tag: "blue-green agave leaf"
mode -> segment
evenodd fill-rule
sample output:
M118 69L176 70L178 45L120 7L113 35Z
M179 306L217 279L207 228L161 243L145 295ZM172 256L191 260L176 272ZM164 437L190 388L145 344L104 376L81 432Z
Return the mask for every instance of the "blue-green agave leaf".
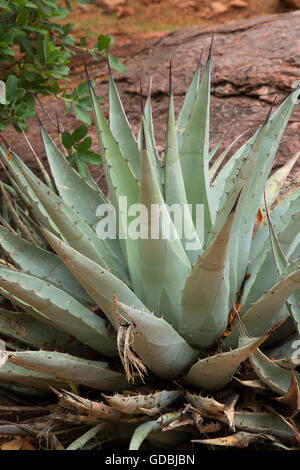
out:
M193 365L185 377L184 380L187 384L202 388L206 390L213 391L220 390L228 385L241 363L250 356L252 352L256 350L265 340L267 336L264 336L259 338L246 338L244 344L236 349L211 356L201 359Z
M178 147L180 150L182 143L187 124L191 115L193 107L195 102L198 89L199 85L200 74L202 53L200 59L190 84L185 96L184 102L179 113L176 125L177 131L177 137Z
M266 412L257 412L239 411L235 411L233 420L234 426L238 429L242 429L254 433L260 433L273 435L281 439L285 440L294 441L294 435L290 427L284 422L280 416Z
M53 322L61 329L71 334L83 343L104 354L111 355L116 355L116 347L114 335L106 321L89 310L67 293L47 282L16 270L8 269L0 266L0 286L23 301L42 313Z
M184 246L189 246L186 244L193 243L194 246L192 250L185 248L187 254L191 263L194 264L198 257L201 248L201 244L192 219L192 215L188 205L179 157L178 146L176 136L176 132L174 110L174 103L172 90L170 90L170 96L168 118L167 137L164 161L165 182L164 186L165 198L165 202L170 206L177 204L181 207L182 215L179 222L179 226L176 225L176 216L174 221L175 227L178 231L182 230L184 232L182 235L182 242ZM184 236L187 232L188 237ZM182 228L182 221L184 222Z
M109 77L109 108L110 128L118 144L123 155L128 159L128 163L135 177L138 179L140 178L140 152L135 138L132 131L119 96L112 74L110 72Z
M252 231L257 213L257 209L262 198L265 184L272 167L275 155L297 98L300 92L300 89L295 89L288 97L279 108L275 111L271 117L268 116L265 122L259 131L254 144L250 152L245 165L240 172L245 179L245 184L238 203L237 210L237 216L233 227L231 245L231 294L235 296L244 278L248 262L252 238Z
M32 388L35 389L41 389L50 392L49 386L58 388L62 386L68 389L69 385L66 383L56 379L55 375L51 375L46 373L37 372L15 364L11 362L8 362L0 367L0 387L12 385L13 386L13 390L22 393L30 391L33 392ZM26 387L24 391L24 387Z
M51 233L45 229L41 229L45 237L54 250L60 257L76 278L106 315L112 325L116 327L112 312L112 303L115 292L119 300L129 305L132 305L139 309L149 311L138 298L135 294L126 284L102 267L60 240Z
M196 359L198 353L188 345L186 341L182 338L170 324L162 318L158 318L148 312L142 311L119 302L117 304L135 326L133 347L143 362L152 372L161 377L168 378L176 377Z
M249 338L245 339L244 344L236 349L227 352L223 352L218 354L201 359L195 364L191 368L184 378L184 380L187 384L207 390L212 391L222 390L231 380L241 363L250 356L252 352L256 350L260 344L264 342L267 336L256 338Z
M190 263L184 250L182 243L171 218L167 207L163 199L147 149L145 147L142 152L141 177L140 197L139 202L145 206L147 213L140 220L141 238L138 239L139 245L140 271L144 289L142 300L156 315L160 316L160 305L162 301L163 290L167 291L170 309L165 309L163 313L167 321L176 328L178 324L180 312L180 302L181 294L186 278L190 271ZM155 225L152 213L153 207L160 208ZM153 235L153 228L157 230L157 234ZM165 235L165 232L169 227L170 233Z
M15 364L37 372L50 374L60 380L80 384L97 390L108 391L120 390L130 387L123 373L112 370L106 362L88 360L62 353L43 351L20 351L9 353L9 361Z
M15 339L38 349L43 348L48 350L60 348L63 344L67 342L68 336L63 332L56 329L37 320L31 316L21 312L10 311L2 308L0 310L0 333L8 337Z
M180 159L182 171L188 203L193 205L204 204L205 238L211 227L210 187L209 182L209 117L210 95L210 77L211 55L210 53L204 70L190 118L186 126L185 132L180 150ZM196 221L195 214L193 214L194 224Z
M268 329L273 327L278 321L282 320L282 308L289 297L300 285L300 269L294 270L278 282L253 304L242 317L242 321L248 332L251 336L258 336ZM230 335L224 340L223 345L224 348L235 347L238 341L238 326L235 325Z
M266 383L268 387L276 393L281 395L285 395L288 391L290 387L292 379L292 373L294 373L297 381L300 386L300 376L298 372L283 368L276 364L266 356L259 350L258 350L251 354L249 359L254 371L261 380Z
M143 442L152 432L161 430L162 426L166 426L176 419L181 415L181 412L172 412L161 416L161 417L156 420L143 423L138 426L134 432L130 442L129 450L138 450Z
M0 226L0 244L5 253L10 257L15 266L24 272L48 281L63 290L74 296L79 301L85 305L94 305L93 301L82 287L76 280L58 256L26 241L20 237Z
M215 344L225 331L227 323L229 311L229 294L230 290L229 281L229 269L228 248L231 230L235 214L232 213L215 238L200 256L186 281L182 295L182 308L181 319L179 329L180 334L193 346L201 348L206 348Z
M271 208L275 202L280 193L280 191L287 177L299 158L300 156L300 152L297 152L286 164L281 167L270 176L266 183L265 194L266 192L266 200L267 206ZM262 213L265 214L265 205L262 201L261 206Z

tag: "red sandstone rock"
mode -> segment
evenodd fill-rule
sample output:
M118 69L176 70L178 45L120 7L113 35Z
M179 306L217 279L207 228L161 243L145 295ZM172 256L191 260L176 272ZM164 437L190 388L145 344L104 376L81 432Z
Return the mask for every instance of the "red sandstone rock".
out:
M273 15L224 25L213 28L197 26L173 32L160 39L150 42L148 46L136 52L132 57L128 58L128 45L118 51L118 56L127 66L127 74L122 76L114 72L118 88L126 110L130 115L134 128L138 130L140 111L139 88L139 79L142 79L145 95L150 77L153 77L152 93L154 118L157 142L162 150L164 144L168 99L168 66L171 58L173 66L173 86L177 111L182 102L184 95L203 46L205 59L213 31L215 34L213 52L211 114L211 141L215 144L231 125L230 131L226 138L226 145L235 137L249 128L249 133L253 132L264 119L275 94L279 94L276 103L280 103L292 88L294 82L300 79L300 11L278 15ZM281 165L300 149L300 105L296 105L277 155L275 166ZM65 128L71 130L75 120L70 116L63 116L63 105L50 97L43 100L45 105L54 118L56 109ZM6 130L4 136L22 156L29 152L22 138L12 130ZM40 154L44 154L36 121L30 120L29 135L35 148ZM104 98L102 102L106 113L108 108L108 85L106 79L96 82L96 92ZM103 76L107 70L105 62L89 65L92 78ZM57 136L54 129L41 112L42 119L53 136ZM96 146L95 126L91 126L91 132ZM94 173L99 173L99 168L95 167ZM85 76L82 70L82 81Z

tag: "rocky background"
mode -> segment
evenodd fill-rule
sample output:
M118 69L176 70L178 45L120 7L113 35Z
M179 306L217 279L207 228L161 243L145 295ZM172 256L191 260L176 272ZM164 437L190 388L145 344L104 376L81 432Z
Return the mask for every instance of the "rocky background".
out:
M203 48L203 65L206 58L211 37L214 32L211 116L211 143L215 144L226 133L225 145L229 144L232 140L244 131L249 130L248 137L264 119L276 95L276 104L280 103L292 88L295 81L300 79L300 11L292 11L284 13L264 16L219 25L195 26L178 30L147 41L126 41L114 51L126 66L128 72L124 76L114 73L122 100L135 129L138 129L140 110L139 83L141 79L146 97L150 76L153 80L152 87L153 110L157 143L163 153L168 101L168 63L172 59L175 102L178 110ZM296 105L291 119L277 156L275 166L280 166L300 149L300 106ZM96 79L96 92L103 97L103 107L107 113L108 107L107 90L107 67L105 61L96 64L88 58L88 67L92 78ZM51 97L44 97L43 102L48 112L54 119L57 111L62 127L71 131L77 124L73 116L64 116L62 103ZM23 138L12 129L7 129L3 134L17 152L35 166L34 160ZM36 121L30 120L28 134L33 146L40 155L44 154ZM73 63L74 80L80 81L84 79L82 63L84 58L76 56ZM53 137L57 139L56 130L41 109L40 115L44 124ZM269 1L251 2L235 0L231 2L211 2L226 5L240 3L238 9L242 9L242 3L268 5ZM101 176L101 167L94 167L92 171L96 177ZM95 127L91 126L91 134L96 149L96 136ZM300 2L289 0L285 3L296 5ZM299 163L293 174L299 170Z

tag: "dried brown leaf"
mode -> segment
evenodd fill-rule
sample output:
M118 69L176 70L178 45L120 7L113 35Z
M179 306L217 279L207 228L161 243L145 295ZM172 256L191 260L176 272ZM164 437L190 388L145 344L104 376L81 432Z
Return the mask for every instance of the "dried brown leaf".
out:
M197 440L193 440L192 442L210 445L214 445L230 447L243 448L248 447L250 443L255 443L266 440L271 441L276 439L263 434L257 434L241 431L236 433L229 436L214 438L205 439Z
M118 410L102 402L92 401L88 399L80 397L64 390L60 391L53 389L54 392L58 395L59 399L58 407L55 411L55 418L75 424L83 423L90 424L95 424L101 420L119 422L121 421L132 422L144 421L145 417L138 417L122 413Z

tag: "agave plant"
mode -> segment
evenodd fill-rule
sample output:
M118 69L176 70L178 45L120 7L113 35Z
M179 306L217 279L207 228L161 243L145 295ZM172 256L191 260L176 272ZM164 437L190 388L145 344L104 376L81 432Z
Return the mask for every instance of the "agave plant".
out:
M43 171L44 182L38 178L12 149L0 148L10 185L2 186L2 192L15 214L13 227L2 217L0 241L3 261L0 267L0 292L16 309L3 308L0 312L0 332L7 346L2 355L0 386L30 392L54 389L61 400L54 419L74 423L86 423L96 426L70 448L77 448L98 433L102 440L132 435L130 449L138 449L146 435L156 445L176 445L188 430L197 436L228 428L232 433L224 440L205 439L198 442L241 446L259 438L279 446L296 435L295 424L287 420L298 413L298 399L291 403L290 396L299 394L300 377L296 369L299 357L293 346L300 337L300 233L300 190L298 186L278 202L278 195L297 156L269 177L280 141L300 92L297 88L268 116L253 136L227 159L233 144L214 159L221 144L210 150L209 131L211 51L201 74L199 62L179 114L175 120L171 78L165 153L162 163L155 144L150 96L142 110L140 132L136 139L127 119L111 73L109 77L110 124L106 119L89 80L91 100L109 196L105 196L90 176L86 181L71 166L42 126L41 131L52 177ZM116 212L118 233L125 230L135 218L129 211L120 211L120 202L126 196L128 207L141 202L150 211L151 205L159 203L159 237L100 238L97 233L99 205ZM266 408L251 412L241 407L235 410L240 390L246 387L278 398L276 403L285 409L283 418ZM189 249L184 236L164 238L162 228L168 225L176 234L179 230L169 208L174 204L187 208L184 222L198 249ZM114 395L103 395L103 401L91 401L84 397L85 387ZM193 209L198 204L204 208L203 222L199 230ZM152 386L146 394L141 388L142 382ZM149 214L144 222L148 229L152 221ZM182 398L190 404L182 408ZM132 392L117 393L132 388Z

